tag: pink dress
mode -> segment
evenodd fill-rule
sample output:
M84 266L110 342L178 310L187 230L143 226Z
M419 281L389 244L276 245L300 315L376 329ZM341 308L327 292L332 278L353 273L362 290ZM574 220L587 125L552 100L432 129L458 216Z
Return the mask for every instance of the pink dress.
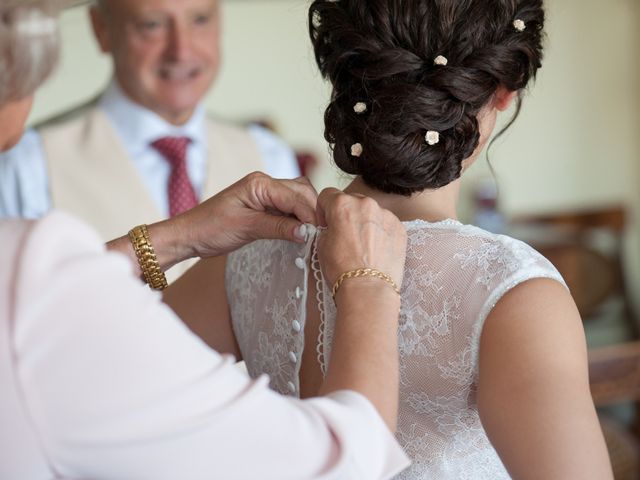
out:
M337 392L328 398L301 401L277 395L268 388L266 376L252 380L238 370L231 360L210 350L184 326L159 297L132 275L128 259L106 251L96 233L68 215L54 213L37 222L0 221L0 478L10 480L70 479L231 480L371 479L392 477L409 463L371 404L364 397L349 391Z

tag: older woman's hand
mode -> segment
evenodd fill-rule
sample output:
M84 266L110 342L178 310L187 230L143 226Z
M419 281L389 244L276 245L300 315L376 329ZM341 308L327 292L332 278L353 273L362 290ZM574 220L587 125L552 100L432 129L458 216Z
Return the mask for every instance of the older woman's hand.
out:
M191 210L171 219L148 226L149 235L161 268L165 270L180 262L193 257L203 258L223 255L257 239L280 239L303 242L304 238L297 233L303 223L316 223L317 193L307 179L277 180L256 171ZM124 236L109 243L108 248L128 255L137 269L138 262L128 239Z
M265 174L256 172L248 176L191 210L171 220L187 241L184 246L188 248L188 256L202 258L221 255L232 251L257 239L281 239L300 242L306 240L297 233L303 223L316 223L317 192L306 178L301 178L294 180L275 180Z
M319 237L318 252L324 275L331 286L343 272L366 268L376 269L390 276L400 288L403 277L406 249L406 230L397 217L387 210L382 209L375 200L363 196L346 194L334 189L326 189L320 195L318 201L318 213L320 222L327 225L327 230ZM376 279L367 279L363 277L360 282L373 280L378 288L389 288Z
M398 355L397 332L401 299L386 282L373 276L346 279L335 296L337 312L331 358L325 379L319 393L323 395L344 389L351 389L364 395L376 408L392 432L396 429L398 405ZM383 209L371 198L346 194L334 189L327 189L322 192L318 200L319 220L328 227L318 239L318 254L325 278L331 284L345 272L366 268L375 269L389 276L400 287L404 272L407 236L404 226L391 212Z

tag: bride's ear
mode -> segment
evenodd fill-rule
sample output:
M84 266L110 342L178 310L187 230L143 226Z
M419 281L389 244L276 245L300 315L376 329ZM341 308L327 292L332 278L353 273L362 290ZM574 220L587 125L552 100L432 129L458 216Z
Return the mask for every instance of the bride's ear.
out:
M499 86L494 95L494 107L499 111L504 111L511 107L514 100L519 93L515 91L511 91L507 89L502 86Z

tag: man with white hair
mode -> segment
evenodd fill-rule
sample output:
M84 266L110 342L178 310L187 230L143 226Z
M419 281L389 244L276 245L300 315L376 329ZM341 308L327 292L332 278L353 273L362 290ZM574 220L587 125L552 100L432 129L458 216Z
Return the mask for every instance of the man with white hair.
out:
M112 57L115 77L98 99L37 126L24 137L20 144L0 160L0 217L39 218L53 208L68 210L93 224L106 241L133 224L175 216L252 171L264 171L276 178L294 178L300 174L293 153L283 142L259 127L242 129L208 118L201 101L217 76L220 63L220 0L100 0L91 9L92 25L101 50Z

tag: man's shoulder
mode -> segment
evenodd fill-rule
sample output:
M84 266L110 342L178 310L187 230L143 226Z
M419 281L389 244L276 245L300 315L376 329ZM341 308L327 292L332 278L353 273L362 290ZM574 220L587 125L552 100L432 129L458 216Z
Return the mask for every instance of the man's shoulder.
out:
M240 136L245 136L249 135L249 131L247 127L237 122L226 119L224 119L210 113L207 113L205 117L205 123L209 129L218 132Z
M241 124L227 120L209 114L205 117L207 126L211 135L228 140L235 139L245 142L249 142L257 147L263 154L281 156L292 156L293 152L286 142L279 137L275 132L259 124L254 123L246 124Z
M97 96L81 104L47 118L35 124L33 128L39 131L50 129L67 125L73 123L80 122L87 117L86 116L97 108L98 104L99 96Z
M216 147L230 148L236 151L243 151L250 152L252 156L256 155L259 151L259 146L255 138L247 127L239 123L237 123L207 114L205 117L205 133L209 141L211 146Z
M243 148L253 156L257 155L261 164L255 167L276 178L296 178L301 175L300 168L294 152L289 145L272 131L258 124L251 124L242 126L213 117L207 117L209 136L215 142L226 144L238 149Z

